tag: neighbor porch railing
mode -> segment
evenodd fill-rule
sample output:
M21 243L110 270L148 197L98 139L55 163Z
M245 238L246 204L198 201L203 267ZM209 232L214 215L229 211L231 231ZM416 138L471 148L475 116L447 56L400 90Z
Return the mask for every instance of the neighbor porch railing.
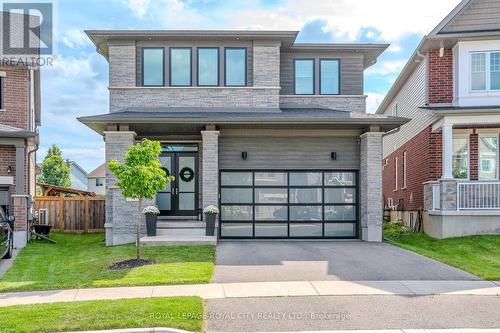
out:
M500 182L457 182L457 210L485 210L500 209Z

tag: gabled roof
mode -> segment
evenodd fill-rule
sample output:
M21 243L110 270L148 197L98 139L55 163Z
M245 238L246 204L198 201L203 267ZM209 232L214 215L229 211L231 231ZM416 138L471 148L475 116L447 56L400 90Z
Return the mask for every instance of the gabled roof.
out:
M74 161L68 160L68 162L71 166L75 166L76 168L80 170L80 172L86 176L87 176L87 173L78 163Z
M102 164L88 174L88 178L104 178L106 173L106 164L104 163Z
M437 35L458 15L473 1L471 0L462 0L441 22L428 34L431 35Z

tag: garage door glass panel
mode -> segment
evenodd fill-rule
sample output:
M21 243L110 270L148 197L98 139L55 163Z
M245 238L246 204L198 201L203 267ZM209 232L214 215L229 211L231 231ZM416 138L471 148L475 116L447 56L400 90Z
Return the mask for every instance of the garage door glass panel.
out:
M256 172L255 175L255 185L258 186L286 186L287 184L287 177L286 173L282 172Z
M327 186L355 186L356 184L356 174L353 172L325 172L324 175L324 185Z
M255 188L255 203L284 204L288 203L288 190L285 188Z
M308 186L321 185L322 183L322 174L319 172L290 172L289 176L290 178L290 186Z
M290 224L290 237L322 237L322 224L318 223L309 223L305 224L299 223L293 223L295 224Z
M227 203L243 203L252 204L252 198L253 192L251 188L222 188L221 191L221 202L222 204Z
M288 224L286 223L260 223L255 225L255 236L258 237L287 237L288 235Z
M226 205L221 207L221 221L249 221L253 220L252 211L253 211L252 206L234 205L228 206Z
M318 203L318 204L322 202L322 188L290 188L290 203L302 204L306 203Z
M352 221L356 219L356 215L355 213L356 211L355 206L345 205L337 205L335 206L325 206L325 220L330 221L345 221L347 220Z
M354 237L356 234L356 224L352 223L326 223L325 226L325 236L330 237Z
M289 206L290 214L290 220L295 221L317 221L322 220L322 206Z
M325 191L325 203L355 203L356 192L355 188L326 188Z
M255 206L255 221L286 221L288 217L287 206Z
M253 185L253 176L251 172L224 172L222 173L221 174L221 185L224 186L239 186L237 185L245 186L249 186Z
M221 236L224 237L252 237L253 233L253 229L252 224L246 223L224 223L224 225L222 229L221 230Z

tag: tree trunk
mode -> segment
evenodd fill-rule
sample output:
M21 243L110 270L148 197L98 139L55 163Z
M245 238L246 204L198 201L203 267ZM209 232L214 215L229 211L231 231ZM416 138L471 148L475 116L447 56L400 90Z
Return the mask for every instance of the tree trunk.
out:
M136 224L136 259L140 259L140 237L142 210L142 198L139 198L139 207L138 218Z

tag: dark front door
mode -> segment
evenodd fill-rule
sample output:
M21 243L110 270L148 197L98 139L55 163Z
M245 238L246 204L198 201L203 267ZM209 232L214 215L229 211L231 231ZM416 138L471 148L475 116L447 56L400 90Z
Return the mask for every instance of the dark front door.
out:
M196 152L180 152L176 153L162 153L160 156L160 161L167 174L175 177L174 181L167 185L165 189L157 193L157 205L160 211L160 215L187 216L196 216L198 203L198 161Z

